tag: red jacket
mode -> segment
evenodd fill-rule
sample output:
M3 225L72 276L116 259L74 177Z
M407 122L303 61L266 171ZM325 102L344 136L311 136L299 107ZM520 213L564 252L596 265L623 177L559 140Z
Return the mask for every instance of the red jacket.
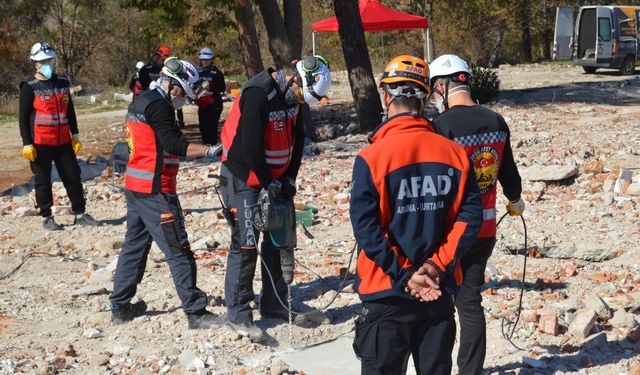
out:
M251 187L255 188L268 186L272 179L279 179L286 176L295 180L301 161L304 138L304 133L298 105L289 106L283 101L269 70L265 70L254 77L244 86L240 95L234 102L221 132L221 140L223 147L222 163L226 165L233 174Z
M354 163L350 215L354 232L359 248L355 286L362 300L373 300L391 296L399 296L414 300L404 289L410 275L410 269L419 267L427 262L433 265L442 273L456 271L456 282L461 283L461 274L457 260L476 239L482 220L481 198L469 161L462 147L434 133L432 126L426 119L409 113L404 113L395 116L379 126L370 139L371 145L360 152Z
M63 76L57 76L56 80L42 81L34 78L26 83L32 88L34 95L33 107L35 112L33 122L33 143L37 145L56 146L71 143L71 132L68 114L70 97L69 84L69 80Z
M146 107L156 101L166 101L157 90L146 90L137 99L130 104L126 119L129 147L131 152L128 163L125 178L125 188L132 191L143 193L165 193L172 194L176 193L176 180L180 161L179 156L165 152L157 138L156 133L145 116Z

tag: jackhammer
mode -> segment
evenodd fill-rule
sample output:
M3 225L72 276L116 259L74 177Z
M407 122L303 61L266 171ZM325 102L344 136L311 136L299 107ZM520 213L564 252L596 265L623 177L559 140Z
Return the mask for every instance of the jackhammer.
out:
M274 246L279 250L281 267L285 284L292 284L294 273L294 250L297 245L295 210L293 199L291 198L286 199L274 198L270 196L267 190L263 189L259 194L257 203L252 212L253 223L255 228L269 235Z

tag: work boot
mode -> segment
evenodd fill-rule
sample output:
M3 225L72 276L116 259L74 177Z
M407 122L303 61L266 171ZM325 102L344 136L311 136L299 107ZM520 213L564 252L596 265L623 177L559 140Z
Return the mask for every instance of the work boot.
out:
M112 321L116 324L121 324L126 323L132 320L136 317L142 316L146 312L147 306L144 301L140 300L134 304L128 303L122 306L118 306L112 305L111 309L112 317Z
M251 342L257 343L261 342L265 340L265 335L263 331L252 322L240 323L234 323L228 320L227 321L227 325L234 331L242 336L250 338Z
M43 228L47 230L56 231L63 230L63 226L55 222L55 221L53 216L48 216L43 219Z
M74 225L95 226L100 226L100 223L87 213L81 213L83 214L76 215L74 219Z
M205 309L201 310L203 311L197 313L187 314L188 320L188 329L196 329L209 328L214 325L221 325L222 322L218 316L210 312Z

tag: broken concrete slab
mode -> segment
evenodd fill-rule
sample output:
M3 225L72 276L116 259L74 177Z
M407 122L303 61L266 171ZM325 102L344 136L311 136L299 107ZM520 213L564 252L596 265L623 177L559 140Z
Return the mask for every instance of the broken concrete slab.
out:
M542 165L536 165L522 169L520 172L521 177L525 180L532 181L559 181L574 177L578 175L579 169L577 165L550 165L546 166Z
M84 295L93 295L104 294L108 292L106 288L104 286L100 285L86 285L72 291L71 294L72 297L76 297Z

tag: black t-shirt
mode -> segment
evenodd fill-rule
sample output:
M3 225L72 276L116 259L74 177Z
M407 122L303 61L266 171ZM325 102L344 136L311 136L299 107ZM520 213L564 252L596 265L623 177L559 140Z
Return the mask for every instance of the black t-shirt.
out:
M520 198L522 189L521 186L521 178L514 160L510 142L510 131L503 117L497 113L487 108L478 105L470 106L458 105L450 108L435 118L432 122L437 133L455 141L458 139L475 135L500 132L506 133L506 137L502 159L498 173L498 180L503 188L505 196L510 200L516 200Z

